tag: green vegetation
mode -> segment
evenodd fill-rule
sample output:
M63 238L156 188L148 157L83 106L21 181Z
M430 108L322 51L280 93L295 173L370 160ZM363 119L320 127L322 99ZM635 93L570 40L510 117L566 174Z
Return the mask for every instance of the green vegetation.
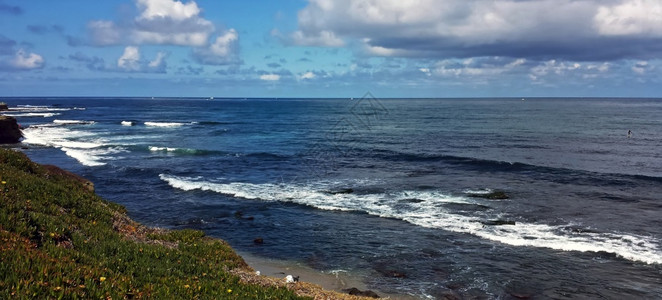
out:
M104 200L92 192L78 180L59 174L32 162L22 153L0 148L0 299L65 298L111 298L115 299L148 298L166 299L181 298L220 299L290 299L297 298L292 291L282 287L265 287L261 285L244 283L231 270L246 269L247 265L225 242L205 237L203 232L192 230L170 231L145 227L129 219L124 208Z

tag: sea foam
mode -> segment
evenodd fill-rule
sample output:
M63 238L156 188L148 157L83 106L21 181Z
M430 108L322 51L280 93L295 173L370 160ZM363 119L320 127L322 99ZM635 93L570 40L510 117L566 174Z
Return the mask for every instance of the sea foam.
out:
M74 120L61 120L57 119L52 121L54 122L52 123L63 125L87 125L93 124L97 123L94 121Z
M64 126L67 125L81 125L90 123L55 122L50 124L32 126L23 130L24 137L23 144L38 145L58 148L65 152L66 155L75 159L83 165L92 167L105 165L105 160L113 159L117 158L115 154L126 151L120 147L110 147L107 140L98 138L95 133L83 130L73 129L75 126Z
M462 215L445 208L444 203L480 204L482 200L472 198L448 195L437 191L407 191L388 193L361 194L357 193L328 193L329 185L303 184L257 184L236 182L226 183L218 183L199 179L161 174L160 178L174 188L186 191L195 190L211 191L239 198L267 201L290 202L314 207L325 210L352 211L359 211L382 217L400 219L419 226L469 234L485 239L514 246L547 248L564 251L597 252L611 253L626 259L651 264L662 264L662 253L660 242L656 238L626 233L608 233L578 232L567 230L568 225L554 226L545 224L518 222L514 225L492 226L483 225L486 220L502 218L504 214L491 212L495 215Z
M180 127L182 126L191 124L192 123L187 123L169 122L144 122L144 125L150 127L162 127L169 128Z
M33 112L31 113L5 113L4 115L8 116L17 117L41 117L46 118L56 116L61 114L59 113L41 113Z

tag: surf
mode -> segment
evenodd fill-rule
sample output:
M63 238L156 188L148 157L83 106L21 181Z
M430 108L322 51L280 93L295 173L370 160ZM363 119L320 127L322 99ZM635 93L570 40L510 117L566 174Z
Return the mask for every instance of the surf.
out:
M223 183L203 180L196 178L160 174L159 178L173 188L185 191L201 190L213 192L239 198L272 202L288 202L331 211L357 211L380 217L398 219L418 226L468 234L487 240L518 247L528 247L545 248L562 251L595 252L611 253L628 260L650 264L662 264L662 253L660 241L653 237L626 233L578 231L567 229L574 224L552 225L520 221L516 216L509 219L517 220L500 225L490 226L490 221L503 219L508 214L504 212L481 212L471 215L464 215L445 208L445 204L465 204L481 206L488 206L489 202L462 196L449 195L439 191L406 191L364 194L354 193L329 193L334 187L327 184L278 184L268 183L258 184L237 182Z

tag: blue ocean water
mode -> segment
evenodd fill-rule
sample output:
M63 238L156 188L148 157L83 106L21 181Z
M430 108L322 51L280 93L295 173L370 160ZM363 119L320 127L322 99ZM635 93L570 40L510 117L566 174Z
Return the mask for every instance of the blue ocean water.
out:
M324 272L346 271L364 279L368 286L385 292L437 299L452 292L467 298L512 298L517 296L584 299L657 298L662 292L662 99L378 99L369 95L359 99L270 99L6 98L13 114L25 128L24 151L37 162L55 164L91 179L102 197L128 207L131 217L150 225L174 228L196 228L228 241L235 249L259 256L299 261ZM476 196L502 190L510 198L492 200ZM253 244L256 237L264 238L264 245Z

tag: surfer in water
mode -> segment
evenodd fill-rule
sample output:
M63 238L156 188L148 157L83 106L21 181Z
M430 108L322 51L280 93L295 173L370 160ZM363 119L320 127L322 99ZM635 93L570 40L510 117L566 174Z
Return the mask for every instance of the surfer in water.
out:
M630 130L628 130L627 137L630 138L631 138L632 134L632 131Z

